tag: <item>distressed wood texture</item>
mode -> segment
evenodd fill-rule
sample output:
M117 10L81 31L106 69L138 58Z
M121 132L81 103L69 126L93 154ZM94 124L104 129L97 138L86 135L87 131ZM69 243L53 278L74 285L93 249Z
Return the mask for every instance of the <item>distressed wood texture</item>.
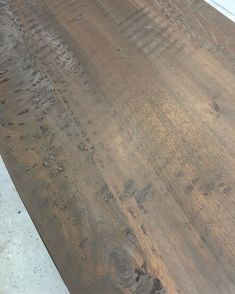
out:
M234 227L235 131L235 25L202 0L0 0L0 150L23 201L71 293L170 293L235 294L235 232Z

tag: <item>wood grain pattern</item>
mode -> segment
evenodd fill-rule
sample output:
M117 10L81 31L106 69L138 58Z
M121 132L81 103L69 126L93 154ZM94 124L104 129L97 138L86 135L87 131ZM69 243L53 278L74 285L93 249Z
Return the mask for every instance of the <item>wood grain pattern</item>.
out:
M1 0L0 8L0 149L20 194L47 247L71 293L235 293L234 179L235 121L235 49L234 24L201 0L160 0L156 1L130 0Z

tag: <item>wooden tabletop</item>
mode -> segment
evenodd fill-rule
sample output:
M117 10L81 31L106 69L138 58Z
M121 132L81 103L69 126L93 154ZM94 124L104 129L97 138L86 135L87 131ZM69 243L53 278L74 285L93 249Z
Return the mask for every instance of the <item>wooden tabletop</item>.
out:
M174 293L235 294L235 164L235 24L202 0L6 0L0 2L0 150L20 195L55 263L71 293Z

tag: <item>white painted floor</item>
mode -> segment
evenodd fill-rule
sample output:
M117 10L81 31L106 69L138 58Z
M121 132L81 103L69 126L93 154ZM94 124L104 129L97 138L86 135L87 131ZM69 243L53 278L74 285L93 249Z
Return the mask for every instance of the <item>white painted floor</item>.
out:
M227 17L234 22L235 22L235 0L206 0L209 4L215 8Z
M69 292L64 283L43 243L22 201L18 194L7 170L1 157L0 158L0 294L68 294Z

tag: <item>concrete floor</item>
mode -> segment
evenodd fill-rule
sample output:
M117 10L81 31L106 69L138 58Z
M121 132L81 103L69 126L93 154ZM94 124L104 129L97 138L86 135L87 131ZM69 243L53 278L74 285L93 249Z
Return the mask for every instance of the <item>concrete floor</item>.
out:
M235 1L233 0L206 0L206 2L207 2L223 14L230 19L235 22Z
M49 293L64 294L69 293L53 262L44 245L37 231L16 190L2 159L0 158L0 258L1 262L0 269L0 294L45 294Z

